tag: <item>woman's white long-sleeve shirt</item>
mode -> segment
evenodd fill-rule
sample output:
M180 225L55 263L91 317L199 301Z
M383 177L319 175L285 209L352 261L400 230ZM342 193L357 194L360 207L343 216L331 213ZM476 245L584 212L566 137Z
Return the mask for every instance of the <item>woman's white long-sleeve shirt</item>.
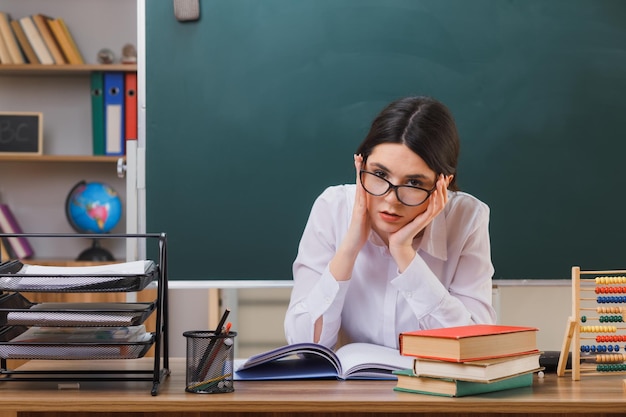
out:
M285 319L285 332L288 343L312 342L316 320L323 315L323 328L319 343L331 347L336 345L339 329L347 342L367 342L397 348L399 332L421 329L456 326L478 323L495 323L495 312L491 305L493 267L491 261L489 231L489 207L468 193L448 191L449 199L444 209L425 229L422 237L415 240L416 257L402 274L382 239L373 231L358 256L350 280L337 282L327 267L348 230L357 187L353 184L329 187L315 201L300 242L298 253L293 265L294 286Z

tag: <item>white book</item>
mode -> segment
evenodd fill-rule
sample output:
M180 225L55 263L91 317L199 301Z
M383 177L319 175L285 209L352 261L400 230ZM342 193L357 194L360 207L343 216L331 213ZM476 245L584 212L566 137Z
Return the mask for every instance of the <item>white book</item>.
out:
M389 347L365 343L353 343L345 345L334 351L322 345L311 343L300 343L284 346L253 356L245 361L236 361L234 380L265 380L334 378L341 379L397 379L391 371L412 368L413 358L400 355L398 350Z
M469 381L486 383L512 376L540 370L540 352L497 358L463 362L453 362L416 358L413 367L413 374L420 376L425 376L439 378L448 378Z
M55 63L42 37L30 16L25 16L25 17L18 19L25 33L41 64L51 65Z

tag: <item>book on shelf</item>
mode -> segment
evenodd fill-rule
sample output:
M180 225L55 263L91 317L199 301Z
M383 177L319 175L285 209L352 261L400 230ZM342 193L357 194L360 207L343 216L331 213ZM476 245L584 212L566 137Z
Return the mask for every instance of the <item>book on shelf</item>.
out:
M10 23L12 29L18 41L20 47L25 57L25 63L36 64L40 63L40 62L25 33L19 21L17 20L11 20Z
M2 35L2 33L0 30L0 64L10 64L12 63L12 59L7 45Z
M8 53L11 59L11 63L16 64L24 64L25 62L17 40L15 35L11 27L10 18L9 14L5 12L0 11L0 35L3 39L5 43L8 50Z
M366 343L353 343L345 345L335 351L322 345L311 343L299 343L280 347L255 355L244 361L240 360L236 361L234 380L274 380L297 379L396 379L392 371L406 368L412 366L412 358L401 356L397 349Z
M75 39L72 35L67 25L63 19L62 18L59 18L55 19L59 24L65 33L71 45L74 52L77 56L78 63L80 64L84 64L85 62L82 54L76 43Z
M68 64L84 64L84 61L70 32L62 18L55 18L53 19L48 19L47 22L53 35L57 42Z
M451 397L460 397L502 391L517 388L530 387L533 383L533 373L529 372L504 378L487 383L467 381L448 378L437 378L414 375L411 369L393 371L398 379L394 390L397 391L421 394Z
M403 332L399 336L400 353L404 355L418 357L458 362L516 355L527 352L538 352L536 334L538 329L533 327L497 325L469 325L463 326Z
M46 45L43 38L39 32L31 16L24 16L18 20L25 34L37 57L40 64L49 65L54 64L55 62Z
M23 233L22 229L11 209L7 204L0 203L0 232L8 234L18 234ZM7 240L11 248L11 252L19 259L26 259L33 256L34 252L27 238L25 237L7 237Z
M67 62L61 51L61 50L51 30L50 29L49 22L52 18L48 16L41 14L33 14L32 18L45 44L53 59L55 64L67 64Z
M412 371L415 375L432 377L458 379L467 381L482 382L489 382L514 375L541 370L540 361L540 352L526 353L519 355L496 358L462 362L453 362L419 358L415 358Z

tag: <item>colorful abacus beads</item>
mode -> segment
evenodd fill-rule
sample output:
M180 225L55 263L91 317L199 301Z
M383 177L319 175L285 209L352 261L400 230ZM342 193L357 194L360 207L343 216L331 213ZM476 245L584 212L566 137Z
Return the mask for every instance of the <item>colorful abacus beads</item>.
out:
M620 348L619 345L582 345L581 344L580 349L582 353L590 353L588 352L594 353L619 352Z
M605 365L601 364L596 366L596 370L599 372L617 372L626 371L626 364L609 364Z
M621 363L625 361L626 361L626 354L622 354L616 353L618 354L607 354L601 355L603 354L596 355L596 362L599 363Z
M602 276L600 277L596 277L595 280L596 284L621 284L626 283L626 276Z
M596 312L602 314L619 314L624 312L624 308L623 307L611 306L597 306L596 308Z
M617 372L626 371L626 364L622 363L626 360L626 354L609 354L607 355L596 355L596 362L600 364L596 366L596 370L600 372Z
M599 296L601 297L597 297L596 302L600 304L613 303L626 303L626 296Z
M600 323L615 322L623 322L623 317L618 315L608 315L606 316L601 316L599 317L599 321Z
M595 293L598 294L609 294L622 293L626 293L626 287L603 287L597 286L599 287L595 287Z
M600 335L596 336L596 342L599 343L609 343L622 342L626 342L626 335Z
M580 332L587 333L614 333L618 330L616 326L580 326Z

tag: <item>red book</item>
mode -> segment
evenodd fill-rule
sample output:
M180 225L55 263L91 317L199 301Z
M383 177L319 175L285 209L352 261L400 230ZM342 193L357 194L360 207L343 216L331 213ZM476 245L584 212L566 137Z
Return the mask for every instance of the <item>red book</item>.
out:
M0 232L8 234L12 234L23 233L16 219L8 205L4 204L0 204ZM33 256L34 252L28 241L25 237L9 237L7 240L11 247L12 251L18 259L25 259Z
M404 332L399 335L400 354L404 355L455 362L460 362L518 355L538 351L536 338L537 328L521 326L489 325L469 325L464 326Z
M125 77L125 140L137 140L138 131L137 130L137 74L134 72L126 72Z

